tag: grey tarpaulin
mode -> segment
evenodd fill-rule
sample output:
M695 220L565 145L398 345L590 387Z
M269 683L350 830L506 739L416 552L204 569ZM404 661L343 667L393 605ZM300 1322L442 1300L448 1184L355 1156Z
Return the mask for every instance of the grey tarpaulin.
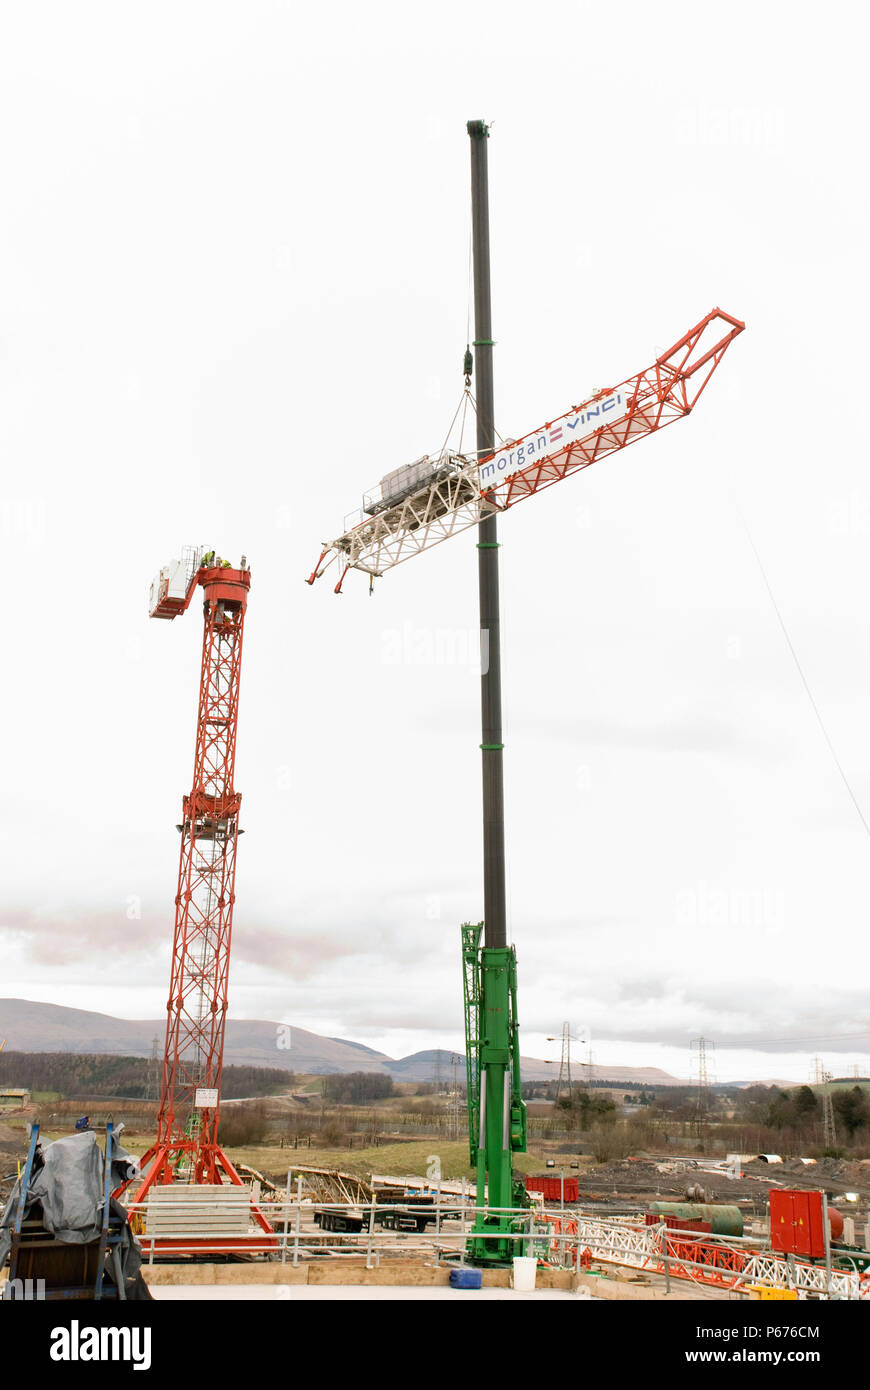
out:
M87 1131L67 1136L37 1149L28 1190L25 1196L25 1217L36 1204L40 1204L42 1225L57 1239L72 1244L84 1244L100 1239L103 1217L105 1160L94 1132ZM130 1292L130 1281L136 1281L141 1261L140 1248L128 1226L123 1208L110 1198L113 1227L122 1223L120 1251L121 1266L129 1298L143 1295ZM10 1253L20 1182L19 1178L0 1220L0 1269ZM112 1189L134 1174L137 1166L135 1158L115 1144L113 1158ZM111 1265L107 1265L107 1274L111 1277Z

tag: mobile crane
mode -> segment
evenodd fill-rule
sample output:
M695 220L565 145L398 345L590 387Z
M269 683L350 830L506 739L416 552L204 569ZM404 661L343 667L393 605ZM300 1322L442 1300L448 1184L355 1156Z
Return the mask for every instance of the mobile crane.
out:
M484 922L462 926L462 942L470 1156L477 1169L477 1216L466 1255L474 1264L506 1264L521 1248L520 1190L512 1175L512 1154L526 1149L526 1116L521 1096L515 948L506 941L503 786L497 517L513 505L690 414L730 344L746 325L716 307L649 366L618 384L600 390L518 440L496 442L493 400L487 156L488 127L480 120L466 124L471 143L475 334L473 359L468 346L464 364L467 395L473 369L477 380L477 449L466 453L447 448L387 474L373 494L366 495L357 523L323 547L307 583L312 584L335 562L340 572L333 590L339 594L349 569L360 570L372 580L398 564L469 528L477 527L481 642L488 655L481 675L484 850Z

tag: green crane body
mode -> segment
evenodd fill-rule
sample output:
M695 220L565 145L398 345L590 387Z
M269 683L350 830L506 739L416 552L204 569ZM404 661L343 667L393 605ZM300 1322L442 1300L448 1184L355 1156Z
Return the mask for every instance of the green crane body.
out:
M487 148L489 129L483 121L467 122L472 154L472 224L475 338L467 347L462 366L468 388L473 371L477 382L477 471L472 492L479 495L477 512L461 526L455 523L466 504L464 493L436 499L440 482L432 484L425 504L420 504L425 488L391 509L392 522L376 518L354 526L331 545L325 545L308 583L312 584L336 558L344 565L334 592L340 593L346 572L355 567L373 576L468 526L477 524L481 651L489 654L481 669L484 923L462 925L470 1157L477 1172L476 1220L466 1248L466 1259L481 1265L504 1265L523 1252L530 1219L522 1211L530 1205L522 1183L513 1181L512 1154L526 1151L526 1111L521 1096L516 954L506 942L503 767L497 517L506 507L690 413L730 342L746 325L716 308L646 370L622 383L626 413L612 424L588 425L590 431L485 486L479 464L497 469L493 395ZM724 319L730 330L706 351L697 347L709 324ZM603 392L597 392L583 405L596 419L607 406ZM395 542L416 532L413 552ZM451 529L437 531L447 514ZM581 418L576 407L570 429Z
M477 1172L476 1219L466 1250L466 1259L477 1265L504 1265L524 1253L523 1242L515 1238L527 1228L526 1219L508 1211L529 1204L522 1184L513 1181L512 1154L526 1151L526 1109L521 1092L516 956L514 946L492 948L480 947L483 923L462 925L462 943L465 1017L469 1151Z

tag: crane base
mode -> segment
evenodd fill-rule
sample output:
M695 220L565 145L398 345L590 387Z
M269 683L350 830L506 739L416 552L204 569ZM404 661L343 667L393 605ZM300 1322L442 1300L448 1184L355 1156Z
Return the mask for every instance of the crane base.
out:
M216 1144L197 1146L195 1139L186 1138L154 1145L142 1159L142 1174L121 1187L113 1194L119 1201L128 1189L138 1184L126 1203L132 1230L157 1254L191 1255L263 1253L278 1247L278 1239L272 1226L254 1199L233 1201L232 1194L250 1191L223 1150ZM166 1209L161 1212L160 1196L165 1199ZM221 1203L221 1189L229 1200Z
M464 1262L479 1268L511 1268L514 1258L525 1254L525 1242L517 1239L517 1235L528 1234L526 1225L522 1220L516 1221L508 1217L495 1217L479 1220L466 1243Z

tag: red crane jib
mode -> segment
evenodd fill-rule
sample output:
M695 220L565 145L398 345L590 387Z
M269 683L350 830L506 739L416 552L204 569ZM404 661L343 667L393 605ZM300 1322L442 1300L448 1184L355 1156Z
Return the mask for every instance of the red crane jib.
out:
M733 340L744 330L744 322L716 307L644 370L616 385L596 392L585 401L520 438L502 442L495 452L480 456L452 454L446 449L431 463L430 480L387 506L369 510L343 535L324 545L307 583L312 584L336 561L342 570L334 591L340 594L346 573L355 568L375 578L394 566L512 506L583 469L690 414Z
M614 387L598 391L586 404L549 421L538 430L480 460L480 493L503 510L601 459L691 413L731 342L744 330L746 324L716 307L672 346L658 356L650 368L640 372ZM543 437L546 451L536 459L534 450L513 468L514 458L522 446ZM720 331L723 326L728 330L710 344L708 330ZM500 478L500 464L507 458L509 473ZM615 407L612 421L602 412L612 403Z

